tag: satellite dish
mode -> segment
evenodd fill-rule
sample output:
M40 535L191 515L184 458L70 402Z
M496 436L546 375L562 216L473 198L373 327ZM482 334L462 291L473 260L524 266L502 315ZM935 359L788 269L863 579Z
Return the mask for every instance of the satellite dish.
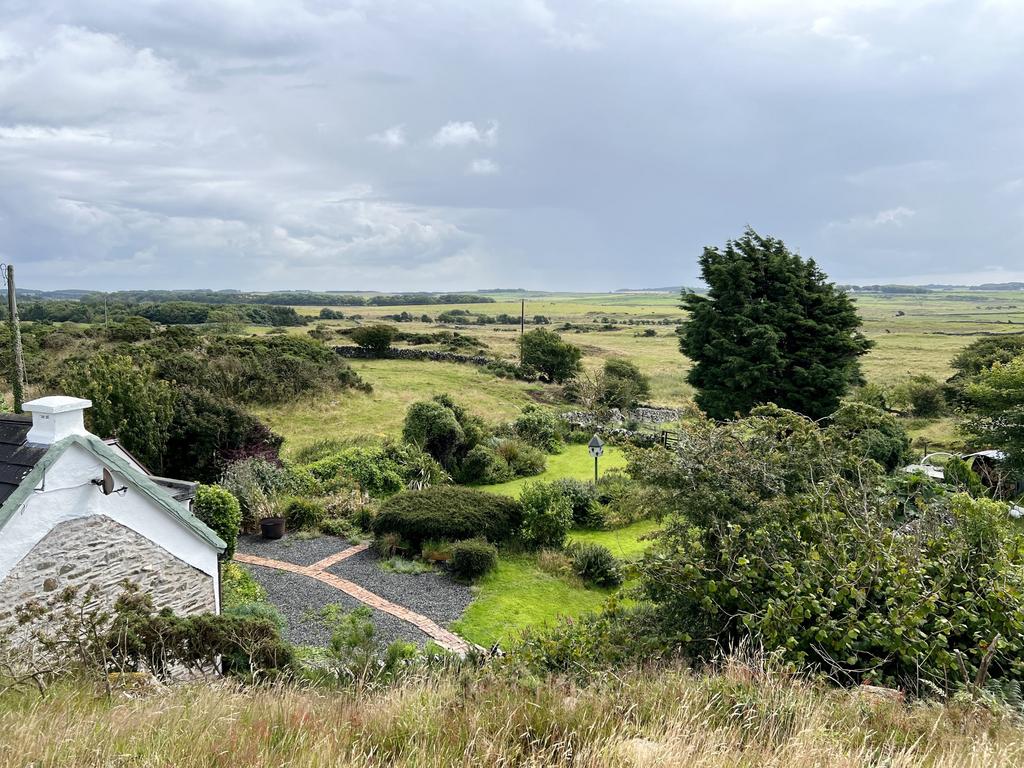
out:
M111 495L114 491L114 479L111 473L107 468L103 468L102 482L101 487L104 495Z

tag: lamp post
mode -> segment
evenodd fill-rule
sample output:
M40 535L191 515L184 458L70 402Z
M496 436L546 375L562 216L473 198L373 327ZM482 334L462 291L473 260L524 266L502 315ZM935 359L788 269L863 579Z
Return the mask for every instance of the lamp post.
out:
M594 482L596 487L598 480L598 461L603 452L604 443L596 433L588 444L589 453L594 459Z

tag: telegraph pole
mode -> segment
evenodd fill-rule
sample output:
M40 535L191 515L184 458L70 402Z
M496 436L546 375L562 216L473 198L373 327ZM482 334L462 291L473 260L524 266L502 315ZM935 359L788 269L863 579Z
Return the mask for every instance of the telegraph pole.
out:
M520 347L520 367L523 363L523 339L525 332L525 299L521 299L521 324Z
M13 367L12 384L14 413L22 413L25 374L20 329L20 323L17 312L15 281L13 265L6 265L5 280L7 284L9 317L12 335Z

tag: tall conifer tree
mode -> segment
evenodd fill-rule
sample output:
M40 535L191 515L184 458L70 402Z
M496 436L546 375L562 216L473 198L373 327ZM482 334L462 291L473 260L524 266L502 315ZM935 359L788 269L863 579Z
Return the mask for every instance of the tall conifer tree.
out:
M700 259L701 274L709 289L707 296L684 292L681 306L690 311L690 318L681 328L681 351L695 363L686 378L697 390L697 404L711 417L721 419L747 413L757 404L774 403L816 419L832 413L849 387L862 381L858 360L873 344L859 332L861 321L850 298L832 284L814 262L791 253L780 239L761 236L749 227L740 238L728 241L724 248L706 247Z

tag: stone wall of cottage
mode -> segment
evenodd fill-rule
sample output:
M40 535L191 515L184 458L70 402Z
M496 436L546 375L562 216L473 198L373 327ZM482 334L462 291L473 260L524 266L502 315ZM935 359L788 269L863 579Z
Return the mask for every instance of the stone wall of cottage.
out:
M103 602L112 603L121 592L124 580L133 582L152 595L157 608L170 608L179 614L213 612L216 607L213 577L176 558L150 540L106 516L94 515L64 522L54 528L27 554L0 584L0 621L9 619L15 607L35 598L43 598L69 586L85 588L94 585L99 588Z

